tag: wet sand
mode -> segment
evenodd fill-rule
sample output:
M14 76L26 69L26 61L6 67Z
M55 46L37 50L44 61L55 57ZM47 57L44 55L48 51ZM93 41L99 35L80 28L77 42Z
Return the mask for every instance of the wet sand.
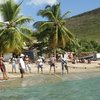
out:
M11 73L11 65L7 63L6 62L7 73L10 78L9 80L0 80L0 100L29 100L27 99L34 100L65 100L69 99L74 100L81 100L79 99L85 100L89 100L92 98L94 98L93 100L96 98L100 98L99 91L100 93L100 84L99 86L100 80L100 66L98 61L94 62L90 63L92 64L83 64L81 63L73 64L69 62L68 64L69 68L69 74L64 73L62 76L61 71L61 63L57 63L56 66L57 66L56 70L56 74L53 73L49 74L49 65L46 63L44 66L44 73L42 74L40 73L39 75L37 72L37 68L35 64L31 64L32 71L31 75L28 71L25 75L23 79L21 78L20 77L18 66L17 67L17 73ZM2 78L2 74L0 72L0 78ZM91 91L92 89L92 93ZM90 97L91 95L91 98Z
M21 87L34 85L38 84L42 84L50 82L57 82L59 81L79 79L91 77L100 76L100 67L99 63L98 65L99 61L92 61L91 64L83 63L79 63L73 64L70 62L68 63L69 69L69 74L66 74L66 70L63 76L61 72L61 63L56 63L57 68L56 69L56 74L53 73L53 70L52 70L50 75L49 71L49 67L48 63L45 63L43 67L43 74L39 73L38 75L37 70L36 64L32 63L34 64L30 64L32 72L30 74L29 71L26 72L23 79L20 78L20 74L19 69L17 64L17 73L13 73L11 72L12 70L11 64L10 64L6 62L5 61L6 70L7 68L7 73L9 77L9 79L7 80L2 80L2 74L0 71L0 89L9 88L18 87L22 86Z

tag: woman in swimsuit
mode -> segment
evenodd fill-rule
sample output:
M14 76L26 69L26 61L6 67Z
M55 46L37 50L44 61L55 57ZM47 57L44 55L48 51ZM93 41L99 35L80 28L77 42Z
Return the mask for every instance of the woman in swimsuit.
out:
M6 80L10 79L9 78L6 73L6 69L3 61L3 57L0 57L0 68L3 75L3 79Z

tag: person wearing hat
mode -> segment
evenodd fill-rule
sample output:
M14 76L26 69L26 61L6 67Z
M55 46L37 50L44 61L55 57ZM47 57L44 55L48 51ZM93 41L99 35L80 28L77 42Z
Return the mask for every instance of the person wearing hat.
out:
M21 54L19 58L19 71L20 69L21 78L25 77L24 76L24 72L25 74L24 70L25 72L25 64L23 59L24 57L25 56Z

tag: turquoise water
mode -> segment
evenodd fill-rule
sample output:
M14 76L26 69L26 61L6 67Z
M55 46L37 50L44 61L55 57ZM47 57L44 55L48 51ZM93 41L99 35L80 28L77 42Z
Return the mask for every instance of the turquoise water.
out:
M50 75L38 75L34 77L27 78L23 80L18 79L16 80L8 81L9 84L15 84L17 81L17 85L11 86L6 88L2 88L0 91L0 100L100 100L100 75L95 73L89 73L91 74L85 73L84 74L80 74L64 75L65 76L58 75L52 76L54 75L48 76Z

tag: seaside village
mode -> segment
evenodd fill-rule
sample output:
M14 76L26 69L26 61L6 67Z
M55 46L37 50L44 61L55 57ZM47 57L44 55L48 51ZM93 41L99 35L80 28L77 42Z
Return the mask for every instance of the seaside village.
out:
M75 25L69 25L73 22L69 22L69 18L66 17L69 11L64 14L61 14L61 6L60 2L57 3L53 5L45 6L45 8L41 9L37 12L38 15L43 18L43 17L48 19L46 20L37 21L35 20L34 22L34 18L30 17L25 17L21 11L24 0L20 3L13 0L4 0L5 2L2 1L1 5L0 3L0 13L3 19L0 23L0 75L0 79L3 80L8 80L16 77L23 78L27 76L33 76L34 74L61 75L66 75L66 76L71 73L79 72L83 72L96 70L99 71L100 66L99 62L100 56L100 47L99 42L100 39L96 39L99 41L95 41L94 36L91 40L89 36L86 41L85 38L88 36L83 34L81 37L78 37L78 34L82 34L82 31L78 33L76 33L80 30L78 29L72 30L74 29L69 26L75 26L80 28L80 24L79 23L79 27L75 18ZM100 10L99 8L95 10L93 10L97 12L96 13ZM95 32L100 33L98 32L97 31L97 27ZM85 23L81 24L81 25L85 25ZM35 12L34 9L32 14ZM30 24L32 25L28 27L27 25L31 25ZM88 17L90 18L95 18L93 17ZM91 22L83 21L89 23ZM76 32L74 30L79 30ZM78 22L83 22L81 21L83 20L79 21ZM92 29L94 28L90 28L88 29ZM84 17L86 20L87 18ZM87 30L87 27L86 29L83 30ZM83 13L82 16L84 15L85 16ZM99 26L100 22L98 25ZM69 28L66 27L68 26ZM93 20L94 23L94 19Z
M100 100L100 0L0 0L0 100Z

